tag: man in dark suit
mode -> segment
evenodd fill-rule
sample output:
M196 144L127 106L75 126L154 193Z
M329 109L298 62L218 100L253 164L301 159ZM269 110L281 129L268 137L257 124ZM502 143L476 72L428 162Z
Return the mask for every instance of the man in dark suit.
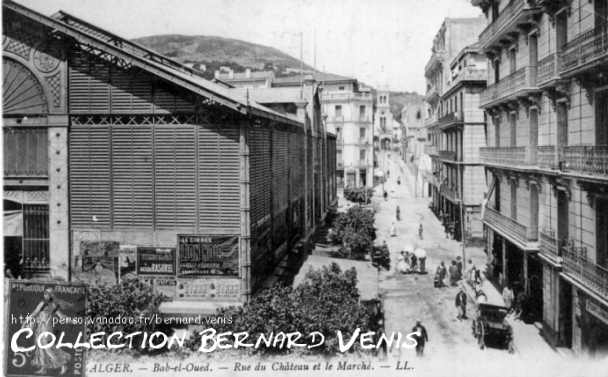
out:
M426 342L428 342L428 335L425 327L422 325L420 320L418 320L412 330L414 334L413 337L417 342L416 349L416 353L418 357L423 356L423 353Z

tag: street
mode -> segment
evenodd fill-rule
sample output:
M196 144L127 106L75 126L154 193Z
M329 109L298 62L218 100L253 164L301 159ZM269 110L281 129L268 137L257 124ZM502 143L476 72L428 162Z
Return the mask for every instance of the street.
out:
M459 287L433 288L434 271L442 260L448 266L453 259L462 255L462 244L456 241L447 239L441 224L428 207L428 199L414 196L414 177L404 163L394 154L389 158L380 157L380 166L390 171L390 176L384 186L389 195L386 202L382 197L382 185L378 185L375 193L377 238L376 243L381 244L386 240L391 253L391 270L382 272L380 278L380 291L384 298L385 312L385 330L389 335L391 331L409 332L419 319L426 328L429 339L422 358L417 360L413 349L392 349L388 357L400 360L409 360L413 363L424 365L424 372L437 368L437 372L445 371L445 362L454 361L454 375L460 375L457 368L469 368L458 362L480 360L484 366L491 366L495 363L510 365L510 371L517 375L526 371L518 370L518 366L529 371L531 365L540 365L536 362L542 359L544 365L558 365L564 363L564 358L549 347L536 327L519 321L510 321L514 329L515 354L509 354L507 350L492 348L480 350L471 330L471 321L474 315L474 306L470 299L467 308L467 320L458 320L454 300ZM401 250L410 247L423 247L427 251L426 274L402 274L396 271L397 259ZM480 247L466 247L466 259L472 259L477 267L483 269L487 258ZM397 237L390 237L390 227L394 222L397 230ZM401 220L396 222L395 209L398 204L401 210ZM422 241L418 236L418 228L421 223L424 229ZM397 185L397 177L401 177L401 184ZM439 364L431 361L441 361Z

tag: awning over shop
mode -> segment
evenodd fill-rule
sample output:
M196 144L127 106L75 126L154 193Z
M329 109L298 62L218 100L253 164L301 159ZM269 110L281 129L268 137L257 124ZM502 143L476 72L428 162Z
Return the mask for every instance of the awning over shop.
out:
M23 204L49 204L49 195L48 191L6 191L6 189L3 193L3 199L8 200Z
M23 236L23 212L20 210L14 210L10 211L4 211L3 224L3 231L4 236L13 237L19 237Z

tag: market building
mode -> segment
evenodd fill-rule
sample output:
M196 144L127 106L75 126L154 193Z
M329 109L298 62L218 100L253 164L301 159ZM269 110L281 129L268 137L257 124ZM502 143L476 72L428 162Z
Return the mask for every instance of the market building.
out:
M117 281L130 275L152 281L155 288L174 298L164 309L170 312L214 310L218 306L245 302L297 242L309 234L335 197L335 137L325 133L320 112L306 109L320 108L317 92L312 87L308 96L296 104L296 115L264 106L251 97L201 78L199 72L64 12L49 17L7 0L3 4L3 101L5 218L10 218L8 233L5 221L5 260L13 275L27 278L56 277L74 281ZM316 187L313 168L317 163L319 175Z
M457 240L462 240L462 230L473 236L481 237L481 228L479 220L479 197L483 190L474 182L481 169L475 168L476 160L476 152L474 147L478 145L478 133L483 131L482 124L483 113L478 111L479 77L472 81L465 68L462 73L457 69L465 64L460 58L473 62L475 53L471 52L465 57L463 50L476 41L479 33L483 27L483 18L478 18L446 18L442 24L434 39L430 58L425 67L425 75L427 82L427 92L425 96L427 107L425 126L427 134L425 152L431 158L431 172L424 175L424 180L431 185L431 209L440 219L449 233ZM464 196L465 211L461 206L461 200ZM464 123L468 124L465 131Z
M488 58L488 87L482 94L480 105L486 111L488 147L479 151L488 175L488 202L483 219L487 231L488 249L492 258L493 276L501 285L509 284L527 293L529 319L541 323L545 337L553 346L570 348L577 353L593 353L608 350L608 195L608 130L606 120L608 105L607 77L608 37L606 25L608 5L606 0L532 1L518 0L506 1L473 0L472 4L481 7L487 18L487 26L479 36L479 43Z

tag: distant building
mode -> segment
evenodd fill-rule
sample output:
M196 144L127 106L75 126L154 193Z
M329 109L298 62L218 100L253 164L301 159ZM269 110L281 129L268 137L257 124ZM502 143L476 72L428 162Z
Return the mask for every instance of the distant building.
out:
M425 75L427 82L427 90L425 98L427 109L425 124L427 134L425 152L431 159L431 171L424 174L425 181L430 183L433 199L431 206L437 215L444 214L442 220L447 229L460 241L463 217L457 215L455 208L459 208L457 191L461 189L462 185L457 171L462 161L462 137L450 132L449 143L449 150L447 138L440 145L437 129L446 116L462 108L463 100L445 97L452 84L452 69L450 64L465 47L476 42L478 36L484 26L484 20L482 16L477 18L446 18L442 24L434 39L431 56L425 67ZM440 155L440 148L444 153ZM441 191L447 195L440 195ZM445 214L450 209L449 215Z
M390 151L392 146L393 117L390 108L390 92L385 89L378 89L376 93L376 115L374 119L374 142L377 143L378 147L383 150Z
M247 87L251 88L262 87L270 87L275 76L273 71L252 71L249 67L243 72L235 72L231 69L226 67L220 67L224 69L215 70L214 78L231 85L235 87Z
M319 84L322 90L321 100L323 112L326 122L327 131L335 134L337 139L336 156L338 185L354 187L363 186L371 187L373 183L373 119L374 115L373 102L373 97L370 89L362 87L356 79L327 73L316 72L313 74L275 78L272 83L273 88L300 86L310 77Z

